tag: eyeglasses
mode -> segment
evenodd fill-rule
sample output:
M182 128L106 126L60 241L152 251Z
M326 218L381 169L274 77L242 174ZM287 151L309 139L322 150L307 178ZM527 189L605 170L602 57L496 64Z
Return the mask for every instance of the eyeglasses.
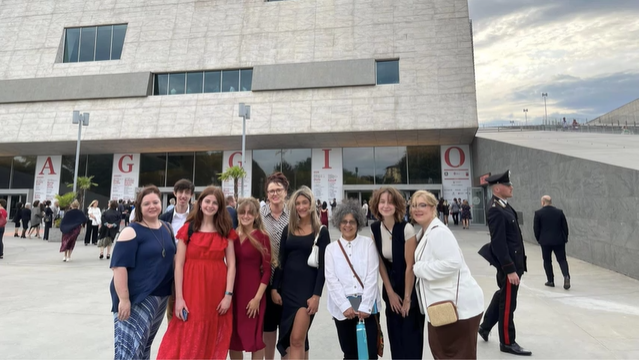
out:
M284 192L284 188L280 188L276 189L269 190L266 192L270 195L280 194Z
M355 220L343 220L339 223L342 225L352 225L356 226L357 225L357 221Z
M429 205L425 203L420 203L416 204L413 204L410 206L416 209L424 209L429 207L431 205Z

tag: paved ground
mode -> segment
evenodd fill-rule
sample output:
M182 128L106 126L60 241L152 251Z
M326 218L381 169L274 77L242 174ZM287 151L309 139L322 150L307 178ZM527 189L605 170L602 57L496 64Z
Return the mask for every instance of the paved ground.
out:
M62 256L58 253L59 243L30 239L24 240L13 238L12 229L5 234L5 259L0 262L0 359L113 359L112 343L113 333L108 286L111 279L108 261L98 259L98 251L94 245L86 247L79 242L71 263L62 263ZM515 317L517 328L517 341L523 346L533 351L533 359L639 359L639 281L621 275L584 262L569 258L574 288L566 292L561 287L552 289L544 286L545 281L539 248L528 243L529 272L524 276ZM495 290L494 270L475 253L488 239L486 227L476 227L470 230L454 229L472 273L484 290L486 305ZM328 315L324 299L310 333L311 359L342 359L333 323ZM498 352L498 336L494 330L489 342L479 341L478 353L479 359L516 359L517 357ZM154 357L166 327L165 322L154 344ZM423 359L432 359L430 352L426 348ZM390 352L387 344L385 360L390 358Z

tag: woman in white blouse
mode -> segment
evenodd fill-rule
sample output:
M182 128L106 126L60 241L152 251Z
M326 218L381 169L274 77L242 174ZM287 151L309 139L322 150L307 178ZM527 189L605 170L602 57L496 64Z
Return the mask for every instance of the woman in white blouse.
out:
M88 246L89 242L97 246L98 238L98 230L101 223L101 212L98 206L98 201L94 199L89 206L87 214L88 214L88 220L85 233L85 246Z
M371 238L357 234L367 221L364 214L357 201L348 201L339 205L333 212L331 220L334 226L340 228L341 238L327 246L325 254L325 276L328 293L328 310L334 319L340 344L345 360L358 359L356 327L360 320L364 321L366 329L369 359L377 360L377 347L378 323L375 317L378 307L378 274L379 260L376 248ZM349 260L352 265L353 271L349 265Z
M417 237L419 241L415 254L414 272L417 279L416 291L418 296L420 309L426 316L428 323L428 341L434 359L477 359L477 332L484 308L484 299L482 290L470 273L469 269L465 262L457 241L452 233L437 217L437 200L432 193L425 191L418 191L411 197L411 216L422 228ZM436 327L431 324L426 311L428 306L441 301L453 301L456 305L459 320L452 324Z

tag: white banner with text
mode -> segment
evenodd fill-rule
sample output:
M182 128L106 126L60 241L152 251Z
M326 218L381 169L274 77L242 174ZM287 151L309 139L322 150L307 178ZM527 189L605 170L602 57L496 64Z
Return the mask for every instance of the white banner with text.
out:
M62 156L38 156L36 163L36 171L34 181L34 190L33 201L38 200L40 201L53 200L55 195L59 193Z
M451 203L454 198L458 198L469 200L469 191L472 185L469 145L443 145L441 149L442 184L443 190L443 198Z
M112 175L111 200L135 200L136 194L137 187L138 189L140 168L140 154L128 153L123 154L114 154L113 168Z

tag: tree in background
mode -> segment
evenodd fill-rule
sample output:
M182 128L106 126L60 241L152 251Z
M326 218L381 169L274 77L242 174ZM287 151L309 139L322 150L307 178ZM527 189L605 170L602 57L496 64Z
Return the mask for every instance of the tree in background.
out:
M238 184L240 179L244 178L247 174L245 170L241 167L237 166L234 166L229 168L218 177L221 181L225 181L233 178L234 192L234 196L237 201L238 198Z
M85 206L84 203L86 192L92 188L98 186L98 184L92 181L95 176L83 177L77 177L77 188L79 189L78 196L78 200L81 205L81 209L84 210ZM73 184L66 185L71 188L73 187Z

